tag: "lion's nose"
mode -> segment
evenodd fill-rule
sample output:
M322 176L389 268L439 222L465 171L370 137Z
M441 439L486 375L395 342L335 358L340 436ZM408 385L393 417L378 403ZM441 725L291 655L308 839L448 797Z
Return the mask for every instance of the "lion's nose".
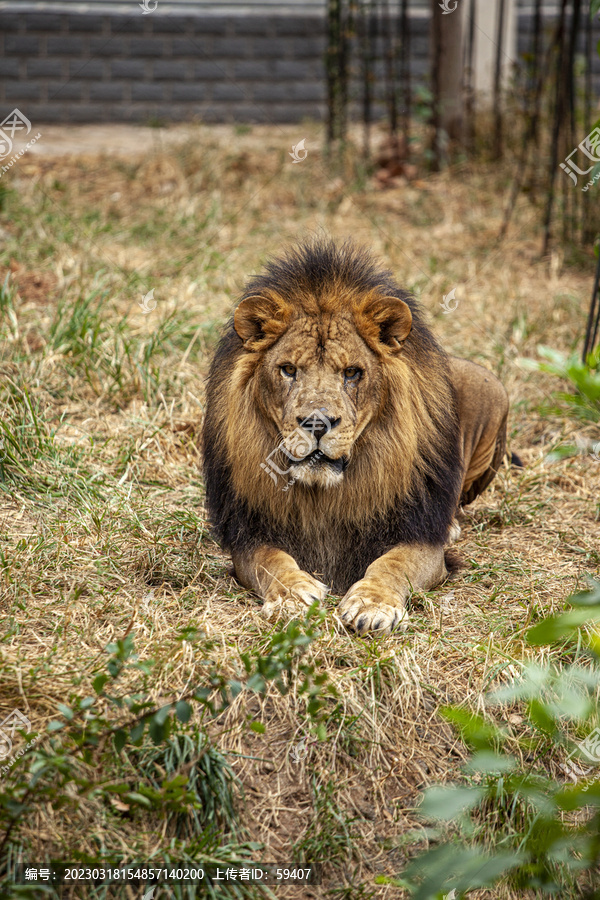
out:
M334 418L323 412L305 418L297 417L298 424L305 430L311 433L318 440L325 434L334 428L338 426L341 420L340 418Z

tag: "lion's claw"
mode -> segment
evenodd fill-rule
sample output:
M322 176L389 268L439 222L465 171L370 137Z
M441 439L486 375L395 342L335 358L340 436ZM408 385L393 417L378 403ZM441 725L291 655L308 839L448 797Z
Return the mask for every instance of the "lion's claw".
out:
M283 617L291 618L296 615L305 613L308 608L316 602L319 603L327 597L328 587L307 573L301 572L299 577L291 585L278 584L272 599L266 600L262 608L262 615L269 620L276 620Z
M369 585L358 582L348 592L342 600L339 607L339 615L344 624L361 635L368 633L388 634L399 627L403 630L407 627L409 619L406 611L403 606L399 606L396 598L390 598L391 602L382 602L381 592Z

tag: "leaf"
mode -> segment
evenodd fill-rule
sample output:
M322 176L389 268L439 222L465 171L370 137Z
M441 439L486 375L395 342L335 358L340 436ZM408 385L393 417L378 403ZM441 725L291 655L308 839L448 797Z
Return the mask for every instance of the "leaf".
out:
M149 728L149 733L154 743L158 744L167 739L170 733L170 728L171 720L163 715L162 715L164 707L157 714L150 719Z
M264 724L260 722L251 722L249 726L251 730L257 733L262 734L266 733L266 728Z
M588 590L575 593L568 598L569 603L574 606L583 607L596 606L600 607L600 581L590 578L589 577L590 586Z
M129 800L132 803L143 806L147 808L151 808L152 804L150 800L146 797L136 792L131 792L125 795L125 799Z
M446 843L433 848L418 857L409 864L402 874L413 890L413 900L430 900L455 891L455 896L478 887L489 887L496 883L500 878L523 860L523 856L517 853L503 852L488 854L478 848L464 847Z
M103 789L106 792L111 793L124 794L130 791L130 784L124 783L117 783L109 784L105 785Z
M557 720L566 719L586 721L596 708L594 700L580 688L576 689L573 684L569 684L562 678L557 678L556 683L557 696L545 703L545 710ZM600 677L600 671L596 670L596 688Z
M243 691L243 686L239 680L233 680L229 681L229 686L231 693L233 700Z
M141 721L132 727L130 731L130 737L132 742L136 743L141 740L146 724L145 720L141 720Z
M72 709L68 706L64 704L60 703L57 706L58 711L70 722L74 717L74 713Z
M113 739L115 748L118 754L122 750L126 743L127 739L127 733L122 729L120 729L114 733Z
M101 694L105 685L109 680L109 676L103 673L95 677L92 684L94 690L97 694Z
M591 806L600 807L600 781L597 780L592 782L581 782L575 785L566 787L555 796L555 802L558 809L567 810L572 810L581 809L587 806Z
M436 786L426 789L423 800L419 808L420 815L425 818L433 818L443 821L449 821L477 805L485 797L485 789L481 787L453 786Z
M183 723L187 723L190 719L192 714L192 708L190 704L185 701L181 700L176 703L176 714L179 721Z
M187 625L180 628L175 638L176 640L181 641L195 642L201 638L203 634L195 625Z
M528 714L531 721L543 732L551 735L557 732L558 724L545 704L535 697L528 703Z
M571 458L580 455L580 450L576 445L564 444L557 447L545 456L544 462L550 463L560 461L567 458Z
M255 673L247 679L246 685L247 689L259 693L264 693L266 689L266 684L265 680L261 674Z
M322 704L321 700L317 698L313 697L309 701L307 705L307 712L311 718L314 718L321 708Z
M47 726L47 732L55 732L60 730L64 727L66 723L53 720Z
M517 764L513 756L498 754L488 750L482 750L473 754L473 755L465 767L465 770L469 772L477 772L489 774L508 772L514 770Z
M526 636L529 644L533 646L539 646L554 643L568 637L574 637L578 632L580 627L586 623L600 621L600 608L595 610L589 606L572 610L563 614L548 617L528 631Z
M534 663L524 665L522 674L511 683L490 692L487 699L490 704L504 703L519 700L528 699L539 695L540 691L545 688L552 675L549 668L540 666Z
M493 749L494 744L505 738L503 732L493 724L488 722L480 716L460 707L441 707L440 714L459 729L462 738L475 749Z
M161 708L156 712L152 718L156 722L161 725L166 721L170 714L172 710L172 704L167 704Z

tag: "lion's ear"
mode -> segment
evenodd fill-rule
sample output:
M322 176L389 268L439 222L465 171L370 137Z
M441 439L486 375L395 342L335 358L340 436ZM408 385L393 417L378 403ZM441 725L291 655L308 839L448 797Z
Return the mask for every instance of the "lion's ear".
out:
M252 349L259 346L265 346L273 342L285 331L289 317L290 309L280 298L264 295L252 295L242 300L236 309L234 315L234 329L245 345Z
M383 345L393 352L399 350L410 333L412 326L412 314L408 305L401 299L391 296L372 298L360 311L359 329L367 342L375 349L375 345Z

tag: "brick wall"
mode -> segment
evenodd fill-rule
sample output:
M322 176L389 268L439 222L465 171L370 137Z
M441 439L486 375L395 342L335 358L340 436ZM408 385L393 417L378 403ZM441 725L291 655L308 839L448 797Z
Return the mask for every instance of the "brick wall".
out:
M291 16L237 15L162 15L158 9L150 15L96 14L69 12L55 14L35 12L17 13L0 11L0 103L7 112L16 105L34 122L59 122L181 120L197 117L205 121L281 122L298 121L304 117L321 118L324 110L325 86L322 60L324 51L323 18L318 15Z
M326 89L323 60L325 48L324 17L318 12L217 15L199 11L179 15L160 5L151 15L135 13L79 11L42 12L3 2L0 6L0 111L3 117L16 106L33 122L173 121L197 118L207 122L297 122L306 117L320 119L324 117ZM418 8L412 16L411 64L414 81L424 80L428 67L428 17ZM519 19L519 53L526 51L530 16L522 12ZM595 86L600 93L600 61L596 61ZM600 39L599 26L594 41Z

